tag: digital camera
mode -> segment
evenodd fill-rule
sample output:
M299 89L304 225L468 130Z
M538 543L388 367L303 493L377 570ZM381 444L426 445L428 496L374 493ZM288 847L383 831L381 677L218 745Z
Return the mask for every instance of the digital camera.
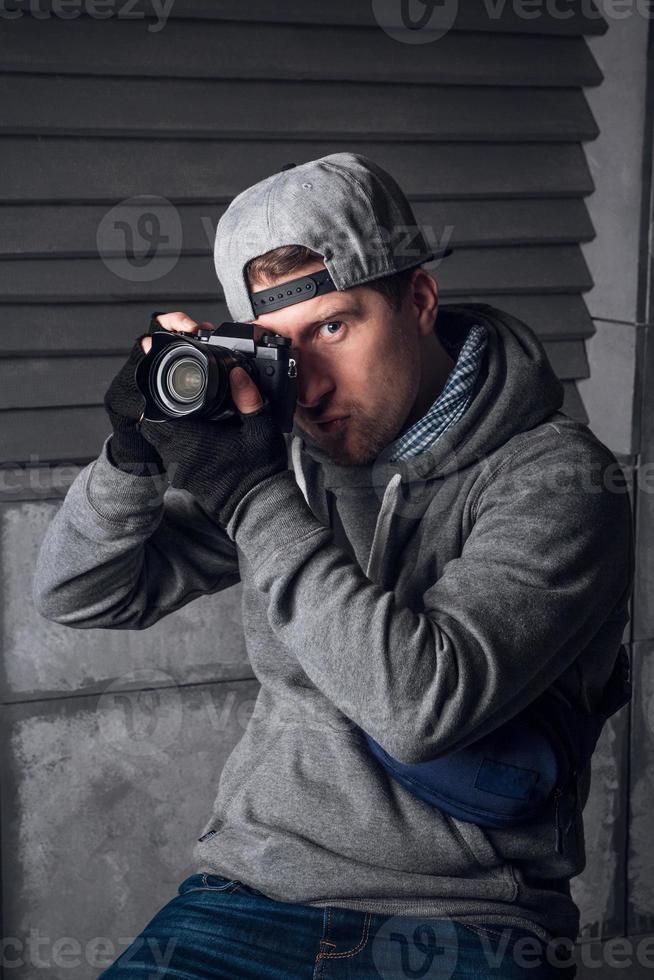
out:
M135 382L145 400L144 419L155 422L192 415L215 420L227 419L238 414L231 395L228 377L232 368L240 366L251 376L263 397L269 400L272 414L283 432L289 432L292 427L297 395L297 366L289 351L291 340L270 332L255 341L253 324L226 321L213 329L201 328L195 334L159 329L151 330L152 348L139 364L135 374Z

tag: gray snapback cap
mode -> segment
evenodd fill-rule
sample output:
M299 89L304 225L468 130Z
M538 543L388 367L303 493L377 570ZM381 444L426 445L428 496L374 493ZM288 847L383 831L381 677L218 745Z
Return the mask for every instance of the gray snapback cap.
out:
M249 260L284 245L303 245L322 256L327 269L317 291L344 290L452 253L450 248L429 248L406 197L394 178L366 156L345 152L331 154L296 166L291 165L251 186L235 197L218 223L214 247L215 269L223 289L230 315L234 321L249 322L265 311L265 297L256 302L245 278L244 268ZM301 298L309 299L315 294L302 278L288 283L299 283L310 291ZM285 300L279 298L274 308L300 301L298 296Z

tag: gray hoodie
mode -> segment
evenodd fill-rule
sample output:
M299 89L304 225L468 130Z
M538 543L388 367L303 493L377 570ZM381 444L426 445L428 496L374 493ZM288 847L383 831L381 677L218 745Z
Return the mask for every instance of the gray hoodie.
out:
M633 534L627 484L614 456L589 430L560 411L564 392L535 333L519 319L484 303L441 306L435 329L451 342L460 343L473 321L489 327L486 354L468 410L425 451L403 461L347 467L334 464L297 424L288 438L289 469L246 494L225 531L216 525L188 493L165 487L164 478L133 477L111 466L105 450L77 476L47 532L38 558L34 594L38 610L49 619L78 628L144 629L197 596L242 582L243 624L250 664L261 686L249 724L221 772L215 804L193 853L198 869L239 879L278 900L408 915L450 916L471 923L517 924L543 936L577 936L580 913L570 895L569 880L586 865L581 812L589 794L590 766L581 774L571 828L557 854L552 816L509 829L489 829L451 816L413 796L382 769L366 747L360 728L400 762L417 762L466 746L520 711L553 684L586 711L598 703L622 642L633 578Z

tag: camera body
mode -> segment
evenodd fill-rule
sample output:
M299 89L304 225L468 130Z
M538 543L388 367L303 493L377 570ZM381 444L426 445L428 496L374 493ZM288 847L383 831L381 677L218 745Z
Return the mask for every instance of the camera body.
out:
M254 339L255 327L251 324L226 321L214 329L200 328L196 334L159 329L151 332L152 347L137 367L134 380L145 401L144 420L155 422L190 416L219 420L230 418L238 414L232 398L228 377L233 367L240 366L252 377L263 397L269 400L272 414L283 432L289 432L292 427L297 395L297 367L295 359L290 356L290 339L266 332L258 341Z

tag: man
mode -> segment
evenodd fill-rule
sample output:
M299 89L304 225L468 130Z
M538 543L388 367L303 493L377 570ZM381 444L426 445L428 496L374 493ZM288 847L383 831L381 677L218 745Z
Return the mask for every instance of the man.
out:
M491 829L426 803L392 777L371 752L365 733L401 764L417 763L462 749L506 723L554 686L582 711L598 706L620 648L632 583L633 542L628 495L614 457L586 428L560 411L564 393L535 334L517 318L483 303L438 308L438 283L422 266L432 256L399 185L371 160L345 152L282 170L235 197L216 230L215 262L231 317L290 339L298 367L298 400L293 431L286 441L254 382L238 367L228 376L237 412L233 419L137 423L143 407L132 377L151 340L142 336L105 397L114 432L71 487L42 544L35 582L36 605L46 617L76 627L144 629L198 595L243 583L243 623L250 662L261 685L253 716L222 771L215 806L193 853L198 868L104 977L138 977L154 961L147 943L175 939L170 975L185 977L407 976L402 945L429 952L455 978L483 965L488 939L510 941L497 976L548 978L562 959L518 962L518 942L567 938L568 951L580 923L568 881L584 867L582 810L590 787L588 767L571 790L568 825L556 827L551 809L534 821ZM199 324L179 312L157 315L160 327L195 333Z

